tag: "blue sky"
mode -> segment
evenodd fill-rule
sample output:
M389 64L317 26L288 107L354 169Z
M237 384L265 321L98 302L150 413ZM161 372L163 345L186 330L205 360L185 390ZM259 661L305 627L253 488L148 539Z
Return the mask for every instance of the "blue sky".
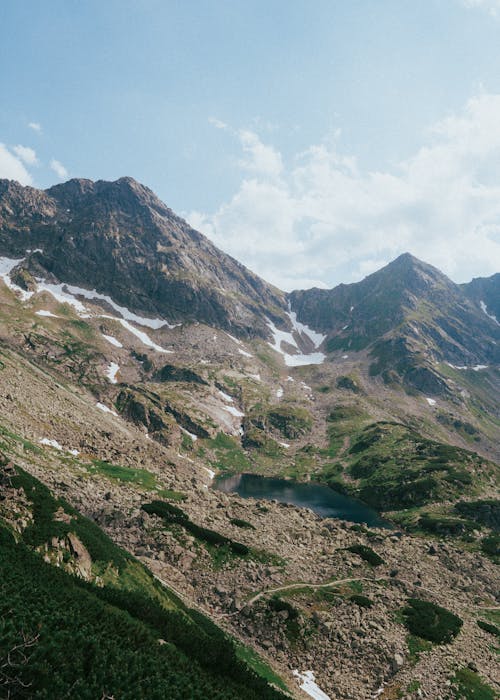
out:
M73 176L112 180L128 174L150 186L167 204L252 269L285 289L355 281L406 250L440 267L458 282L500 270L500 0L245 0L81 0L23 0L1 0L0 11L0 175L42 188Z

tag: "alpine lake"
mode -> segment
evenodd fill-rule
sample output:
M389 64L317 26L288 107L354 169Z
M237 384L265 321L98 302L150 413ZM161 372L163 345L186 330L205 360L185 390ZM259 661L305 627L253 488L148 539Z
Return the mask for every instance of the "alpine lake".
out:
M258 500L273 500L309 509L323 518L335 518L356 523L363 523L370 527L391 528L390 524L386 521L374 510L362 502L352 497L338 493L328 486L313 482L303 483L291 480L243 473L234 475L216 478L213 483L213 488L228 494L235 493L244 498L252 498Z

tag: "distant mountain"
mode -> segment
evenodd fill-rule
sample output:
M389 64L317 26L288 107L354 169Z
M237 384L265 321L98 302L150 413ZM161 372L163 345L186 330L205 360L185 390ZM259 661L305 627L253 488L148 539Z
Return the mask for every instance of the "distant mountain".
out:
M30 275L70 284L111 296L115 302L137 312L161 317L171 321L199 321L246 336L269 334L265 319L268 315L279 323L285 312L284 295L217 248L162 203L151 190L127 176L114 182L75 179L44 191L22 186L12 181L0 180L0 255L23 259L15 274L20 285L30 286Z
M493 318L500 324L500 273L497 273L487 278L475 278L469 283L460 285L465 294L471 299L477 303L483 312Z
M495 363L500 360L500 327L473 302L460 286L455 284L438 270L407 253L358 283L346 285L342 284L330 290L315 289L291 292L289 301L299 320L327 334L326 348L328 352L369 350L374 361L371 367L372 374L382 374L386 378L394 378L394 373L403 377L405 382L422 390L440 391L444 388L436 377L432 364L443 361L462 366Z

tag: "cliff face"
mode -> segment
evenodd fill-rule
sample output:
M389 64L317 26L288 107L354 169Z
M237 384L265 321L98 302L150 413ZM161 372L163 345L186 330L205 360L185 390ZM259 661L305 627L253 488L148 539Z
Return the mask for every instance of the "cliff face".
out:
M232 331L241 336L267 335L266 316L279 320L286 309L283 293L266 283L229 256L220 251L161 202L152 191L130 178L122 178L114 182L75 180L41 191L8 181L0 181L0 255L24 259L19 271L97 291L110 296L117 302L137 312L158 315L170 321L198 321Z

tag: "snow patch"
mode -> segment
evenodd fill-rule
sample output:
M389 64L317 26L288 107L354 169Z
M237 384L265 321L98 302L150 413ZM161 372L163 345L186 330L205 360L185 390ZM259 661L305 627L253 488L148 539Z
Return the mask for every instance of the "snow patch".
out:
M233 416L242 418L245 414L233 406L224 406L223 409L230 413Z
M66 284L62 284L68 291L72 296L82 296L86 299L93 301L94 300L104 301L110 306L126 320L156 330L166 325L170 330L182 324L169 324L165 319L143 317L131 312L129 309L118 304L109 296L104 294L98 293L95 289L91 290L87 290L74 285Z
M473 371L477 371L476 372L484 369L488 369L488 367L487 365L483 365L479 364L472 367Z
M0 257L0 279L2 279L7 287L12 291L19 294L24 302L27 300L33 295L33 292L28 292L12 282L10 276L11 271L19 264L24 261L24 258L18 259L12 259L5 257Z
M218 390L218 393L226 402L233 403L233 399L231 396L224 392L220 390Z
M500 323L497 319L495 315L489 314L487 310L487 307L484 301L481 300L480 303L481 310L492 320L498 325L500 325Z
M35 315L42 316L40 317L45 317L60 318L60 317L47 310L39 310L35 312Z
M102 334L105 339L111 344L116 347L120 348L124 348L121 342L112 336Z
M283 397L284 391L282 387L279 387L276 391L276 397L279 399Z
M261 377L260 374L249 374L248 376L256 381L261 381Z
M433 398L426 397L426 400L430 406L432 406L436 405L436 400L432 399Z
M342 359L348 359L349 356L348 355L344 355L343 354Z
M305 671L301 674L298 670L294 670L293 675L298 679L300 688L314 700L331 700L329 696L316 684L314 673L311 671Z
M293 327L296 332L300 335L304 335L311 340L316 350L323 343L326 338L326 335L313 330L306 325L298 321L297 314L289 309L288 315L291 321Z
M49 446L61 451L63 449L61 445L55 440L53 439L43 438L41 439L40 440L40 444Z
M185 434L190 437L193 442L197 441L198 437L194 434L190 432L181 426L180 425L180 430Z
M285 448L290 448L290 444L283 442L278 442L278 444Z
M117 382L116 376L119 370L120 370L120 366L116 363L111 361L110 365L106 371L106 375L112 384L116 384Z
M213 480L215 476L215 472L212 470L206 467L203 467L203 469L207 472L209 476L211 481Z
M80 453L79 451L75 449L72 449L68 451L71 455L75 456L75 457L79 455Z
M96 402L96 407L100 409L102 411L110 414L117 417L118 415L117 413L105 405L100 402Z
M232 340L232 341L238 345L240 345L242 344L241 341L230 334L228 333L225 334Z
M244 350L240 348L238 348L238 352L242 355L246 357L251 358L253 357L253 355Z
M117 319L125 329L126 329L138 338L142 343L148 347L150 347L160 353L167 354L172 354L172 351L163 348L153 341L147 334L131 325L127 320L122 318L123 319Z
M319 352L308 354L302 354L291 332L279 330L271 320L267 318L267 323L273 335L274 343L268 343L273 349L284 357L285 364L290 367L307 365L312 364L322 364L325 358L324 354ZM283 341L298 351L297 354L291 355L280 348Z

